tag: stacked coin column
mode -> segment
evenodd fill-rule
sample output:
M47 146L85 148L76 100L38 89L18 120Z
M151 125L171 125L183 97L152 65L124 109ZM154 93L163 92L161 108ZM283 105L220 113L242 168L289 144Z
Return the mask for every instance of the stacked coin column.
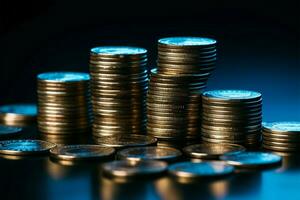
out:
M38 92L38 128L41 133L42 138L49 141L57 143L74 143L80 142L88 137L88 132L90 131L92 118L91 111L90 88L89 83L90 79L89 75L85 73L67 72L53 72L47 73L39 74L37 79L38 83L37 94Z
M204 142L215 143L228 143L245 145L247 147L256 147L260 144L261 138L262 109L262 98L260 93L251 91L241 90L215 90L213 91L208 91L203 93L202 98L202 106L203 110L202 117L202 139Z
M199 37L173 37L171 38L163 38L158 41L158 48L157 73L155 76L151 75L147 106L148 111L147 114L149 120L147 128L148 128L148 134L153 135L162 141L163 137L162 136L162 132L170 137L166 140L175 140L184 141L176 136L176 134L172 134L176 128L176 132L183 132L180 134L184 139L198 141L194 139L200 138L201 120L201 91L205 88L208 79L215 66L216 60L216 41L212 39ZM173 112L184 112L185 114L184 120L179 120L175 117L171 117ZM180 107L184 107L184 111L176 111L179 105L177 104L183 99L178 97L181 95L186 94L184 105L181 101ZM163 116L170 115L168 119L161 120L162 114ZM186 128L179 127L180 123L186 123ZM171 103L165 99L178 99ZM178 124L172 127L171 124L176 124L176 120ZM165 122L167 126L161 124ZM169 106L169 110L165 109Z
M146 102L145 98L148 87L147 58L147 52L144 48L128 47L98 47L91 49L90 55L90 71L92 87L92 100L94 117L93 130L93 134L95 141L102 136L107 136L125 134L144 134L146 130Z

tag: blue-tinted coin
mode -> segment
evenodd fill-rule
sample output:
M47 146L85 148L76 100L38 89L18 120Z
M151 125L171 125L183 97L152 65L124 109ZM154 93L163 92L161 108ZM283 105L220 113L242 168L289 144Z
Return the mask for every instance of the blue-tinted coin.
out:
M221 161L207 161L205 162L184 162L176 163L170 166L169 166L168 170L171 175L181 178L197 178L212 177L216 177L228 175L234 172L234 167L226 164L225 162Z
M241 152L243 153L228 155L224 155L219 158L224 161L225 161L229 164L237 167L246 168L255 168L273 166L281 163L282 159L281 157L277 155L272 153L262 152Z
M240 100L247 99L256 99L261 97L261 94L257 92L253 91L243 90L213 90L211 91L207 91L203 93L203 95L204 97L221 99L228 100L237 100L242 99Z
M281 122L277 122L267 123L263 123L263 128L268 131L272 132L285 133L285 132L292 133L299 133L300 135L300 122L298 121L285 121Z
M91 52L98 55L134 55L146 54L147 52L147 50L143 48L136 47L118 46L105 46L101 47L96 47L91 49Z
M43 73L38 75L38 79L43 81L52 82L74 82L89 81L90 79L90 77L88 73L72 72L50 72L46 73Z
M37 115L37 106L34 104L12 104L8 105L0 106L0 115L3 114L17 115L24 116L31 116L33 117Z
M0 141L0 154L19 155L30 155L41 154L49 152L50 149L56 146L55 144L49 142L38 140L7 140L3 141Z
M0 125L0 138L5 138L14 136L19 134L22 130L23 129L18 127L4 126Z
M216 44L216 40L210 38L200 37L171 37L167 38L163 38L158 40L159 43L161 44L175 46L203 46L212 45Z

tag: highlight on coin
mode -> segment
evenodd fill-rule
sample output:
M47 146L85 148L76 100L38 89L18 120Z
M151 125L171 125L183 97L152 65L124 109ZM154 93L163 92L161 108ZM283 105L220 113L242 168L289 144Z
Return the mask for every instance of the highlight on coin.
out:
M55 148L56 144L40 140L33 140L26 139L22 140L8 140L0 141L0 154L17 155L23 156L28 155L32 155L47 154L51 148Z

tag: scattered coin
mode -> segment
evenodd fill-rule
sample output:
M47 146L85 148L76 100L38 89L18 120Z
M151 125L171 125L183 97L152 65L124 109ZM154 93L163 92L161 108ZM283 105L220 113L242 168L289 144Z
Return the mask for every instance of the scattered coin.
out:
M114 148L106 147L102 147L98 145L88 145L84 144L86 145L68 145L58 146L54 148L50 149L50 154L53 158L65 160L96 160L105 159L111 157L114 153L115 152Z
M231 154L238 153L242 152L246 150L243 146L235 144L196 144L185 147L184 150L183 148L184 153L190 157L194 158L207 159L219 159L219 157L225 154L229 153Z
M4 126L0 125L0 139L11 137L18 135L19 135L22 130L22 128L9 126Z
M194 179L199 178L214 178L222 176L228 175L234 172L234 167L226 164L225 162L221 161L207 161L203 162L183 162L172 164L168 169L169 174L178 178Z
M225 161L229 164L237 167L244 168L256 168L267 167L277 165L281 163L282 159L280 156L272 153L262 152L244 152L237 154L225 155L221 156L220 159Z
M3 140L5 141L0 141L0 154L19 155L32 155L48 153L50 149L56 146L55 144L48 142L40 140Z
M122 178L129 177L150 177L156 175L158 175L164 173L167 169L167 163L162 161L146 160L141 161L137 162L133 162L124 160L120 161L114 161L107 163L103 164L103 173L110 176L117 177L124 177Z
M178 160L182 155L182 153L178 150L174 148L168 147L163 147L149 146L147 147L134 147L126 149L120 150L117 154L118 159L125 160L133 161L148 160L159 160L168 162L172 162Z

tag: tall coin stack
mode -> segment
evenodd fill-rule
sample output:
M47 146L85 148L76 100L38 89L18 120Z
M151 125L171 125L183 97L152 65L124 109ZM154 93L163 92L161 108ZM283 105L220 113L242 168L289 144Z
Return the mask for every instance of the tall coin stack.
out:
M202 141L210 143L227 143L240 144L249 147L255 147L259 145L261 140L262 107L262 97L260 93L251 91L241 90L214 90L212 91L207 91L202 94L202 110L203 108L202 117Z
M61 144L69 144L84 141L88 138L88 133L91 128L92 115L91 111L90 88L90 78L87 73L67 72L50 72L48 73L39 74L37 78L38 84L37 92L38 94L38 128L41 133L42 139Z
M300 151L300 122L294 121L285 121L283 122L263 123L263 127L262 131L263 135L263 147L270 150L274 151L287 152L293 152Z
M147 133L158 138L158 144L171 146L174 144L181 146L181 143L187 142L193 140L196 142L200 138L201 120L201 92L206 86L207 81L211 73L215 66L216 60L216 41L212 39L199 37L174 37L170 38L163 38L158 41L158 51L157 70L152 71L147 99L147 116L148 118Z
M148 87L147 58L147 50L142 48L132 47L97 47L90 50L90 71L92 87L92 100L94 117L93 130L93 137L97 143L97 137L125 134L145 134L146 130L146 94Z

